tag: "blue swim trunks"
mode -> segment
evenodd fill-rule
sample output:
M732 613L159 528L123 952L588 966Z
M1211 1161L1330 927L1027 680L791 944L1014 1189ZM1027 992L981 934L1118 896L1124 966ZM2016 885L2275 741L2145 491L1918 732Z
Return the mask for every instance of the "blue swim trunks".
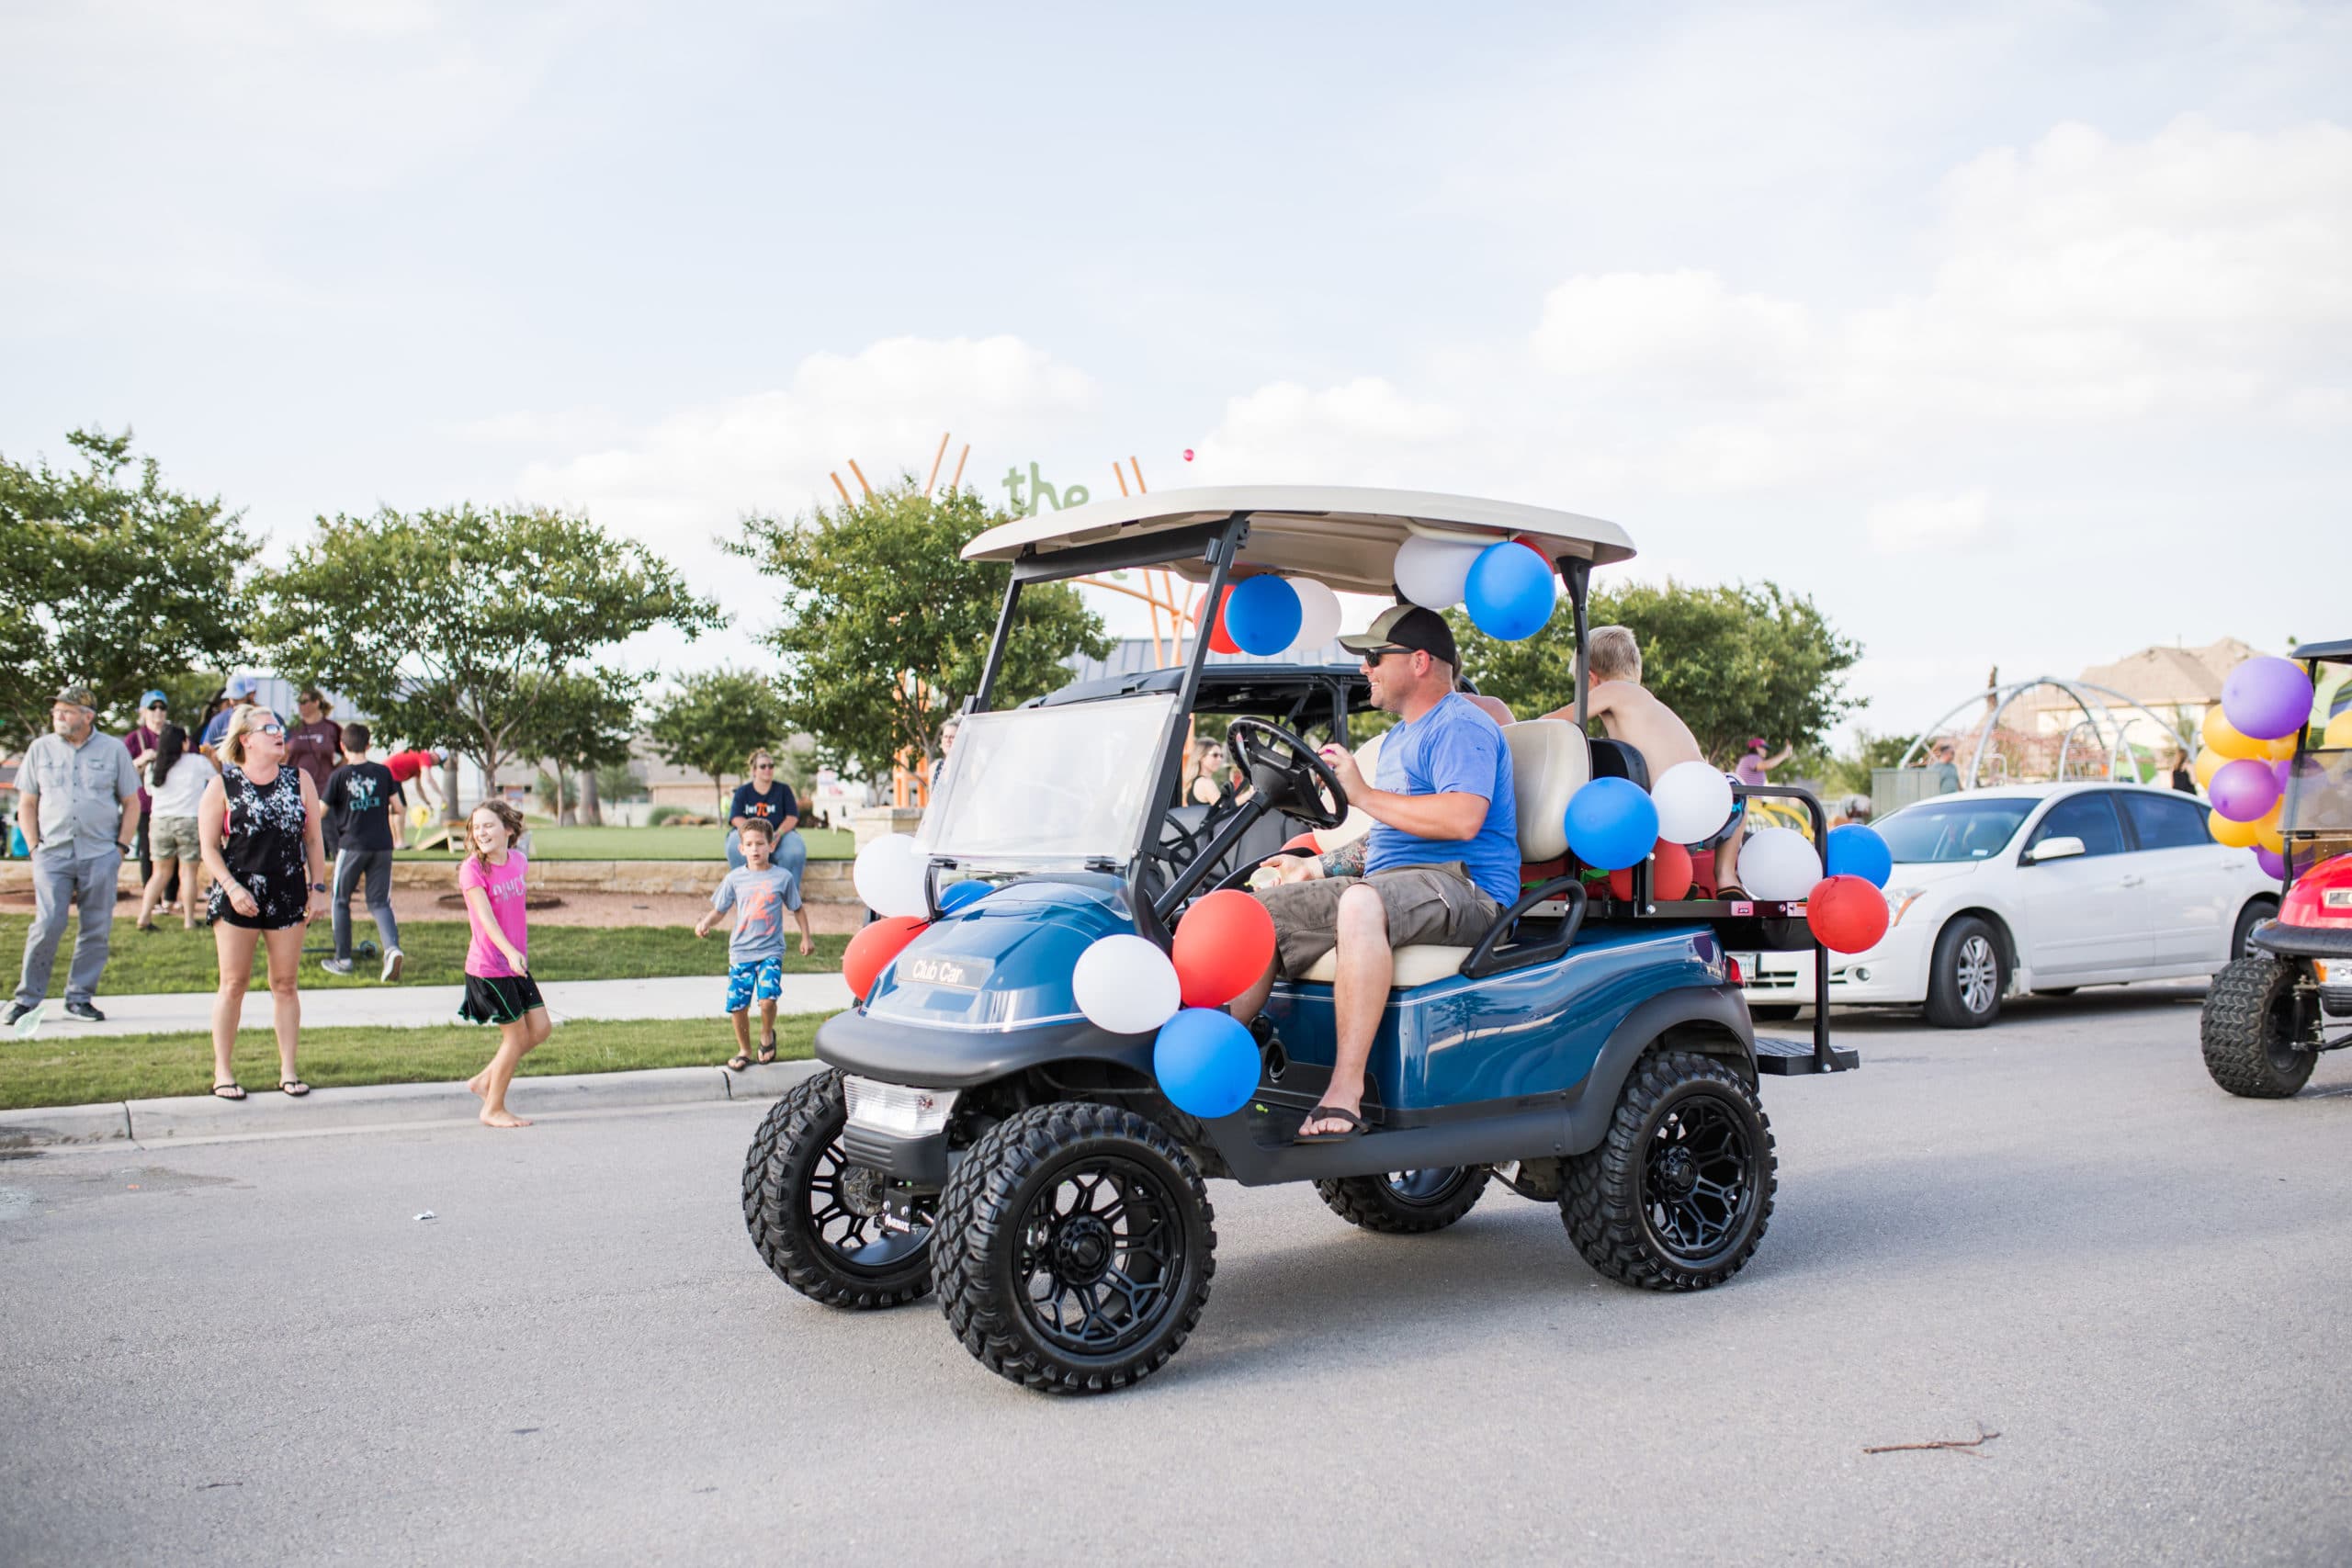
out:
M782 963L780 954L730 964L728 972L725 1011L731 1013L746 1010L754 999L770 1000L778 998L781 990Z

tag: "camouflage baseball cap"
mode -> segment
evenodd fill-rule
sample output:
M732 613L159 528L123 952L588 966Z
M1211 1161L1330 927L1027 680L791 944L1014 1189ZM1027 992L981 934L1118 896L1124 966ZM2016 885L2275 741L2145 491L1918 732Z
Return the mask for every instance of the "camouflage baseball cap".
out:
M96 705L93 692L88 687L70 685L60 690L53 698L53 703L74 705L94 710Z

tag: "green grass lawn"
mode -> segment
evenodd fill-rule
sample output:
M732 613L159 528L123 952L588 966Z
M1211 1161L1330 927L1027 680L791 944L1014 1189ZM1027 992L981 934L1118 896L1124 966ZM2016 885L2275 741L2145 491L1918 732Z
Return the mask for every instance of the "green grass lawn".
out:
M727 830L722 827L661 827L642 828L609 827L535 827L531 832L535 856L549 860L722 860ZM846 831L806 828L801 831L811 860L854 859L853 835ZM434 860L453 858L443 852L401 852L398 858Z
M690 927L538 927L531 931L529 951L534 976L545 981L725 975L728 949L724 924L698 941ZM104 995L212 991L218 983L215 941L210 930L184 931L175 917L160 920L154 933L139 932L135 926L135 906L118 904L107 966L99 987L102 1008ZM406 962L401 985L461 984L469 928L464 920L404 922L401 935ZM350 978L330 975L317 965L332 948L331 928L323 919L312 925L309 941L322 951L304 959L300 986L307 991L378 985L378 964L359 958L360 971ZM784 966L787 973L838 973L848 936L818 935L816 954L804 959L797 953L797 933L787 931ZM0 967L19 964L30 917L0 913ZM70 922L54 962L48 996L62 999L76 927ZM354 941L376 939L375 926L362 909L354 909ZM266 964L257 945L254 976L256 989L266 984Z
M0 1042L0 1110L204 1094L213 1081L209 1038L187 1033L56 1039L45 1032L28 1042ZM306 1081L317 1088L463 1080L481 1068L497 1048L498 1032L486 1027L441 1026L407 1029L326 1029L303 1032L298 1066ZM548 1043L524 1059L522 1077L720 1064L734 1052L730 1024L722 1015L693 1020L590 1021L557 1025ZM275 1092L279 1069L274 1040L266 1030L240 1033L234 1054L236 1077L252 1093ZM810 1056L814 1032L825 1014L781 1017L777 1029L780 1060ZM518 1089L514 1105L526 1115L530 1110L528 1092Z

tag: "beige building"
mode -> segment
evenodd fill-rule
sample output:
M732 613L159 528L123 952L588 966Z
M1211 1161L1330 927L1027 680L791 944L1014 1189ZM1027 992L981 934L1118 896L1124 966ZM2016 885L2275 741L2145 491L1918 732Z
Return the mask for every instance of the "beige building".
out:
M2231 670L2260 651L2236 638L2225 637L2203 647L2161 646L2143 649L2114 662L2086 669L2078 679L2086 685L2105 688L2140 704L2183 732L2194 735L2209 710L2220 703L2223 682ZM2080 711L2063 691L2046 686L2030 694L2018 705L2030 709L2036 733L2059 733L2080 720ZM2133 715L2127 717L2127 730L2145 723ZM2147 739L2134 733L2133 740Z

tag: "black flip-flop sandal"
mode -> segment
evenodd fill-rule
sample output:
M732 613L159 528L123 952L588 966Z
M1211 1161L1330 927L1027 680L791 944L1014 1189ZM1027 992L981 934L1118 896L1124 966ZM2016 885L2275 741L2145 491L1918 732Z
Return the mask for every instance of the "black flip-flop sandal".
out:
M728 1059L724 1065L729 1070L738 1073L745 1072L752 1064L750 1058L743 1055L739 1054Z
M211 1092L214 1097L227 1101L239 1101L247 1098L247 1092L238 1084L232 1081L225 1084L216 1083L213 1087Z
M279 1086L282 1091L291 1098L300 1098L311 1092L311 1088L306 1082L298 1078L282 1080Z
M1336 1133L1298 1134L1293 1141L1301 1144L1322 1144L1344 1142L1363 1135L1366 1130L1366 1123L1360 1115L1339 1107L1328 1105L1317 1105L1303 1119L1309 1122L1324 1120L1340 1120L1349 1124L1346 1130Z
M763 1041L758 1050L757 1060L760 1065L773 1064L777 1058L777 1043L775 1038L772 1036Z

